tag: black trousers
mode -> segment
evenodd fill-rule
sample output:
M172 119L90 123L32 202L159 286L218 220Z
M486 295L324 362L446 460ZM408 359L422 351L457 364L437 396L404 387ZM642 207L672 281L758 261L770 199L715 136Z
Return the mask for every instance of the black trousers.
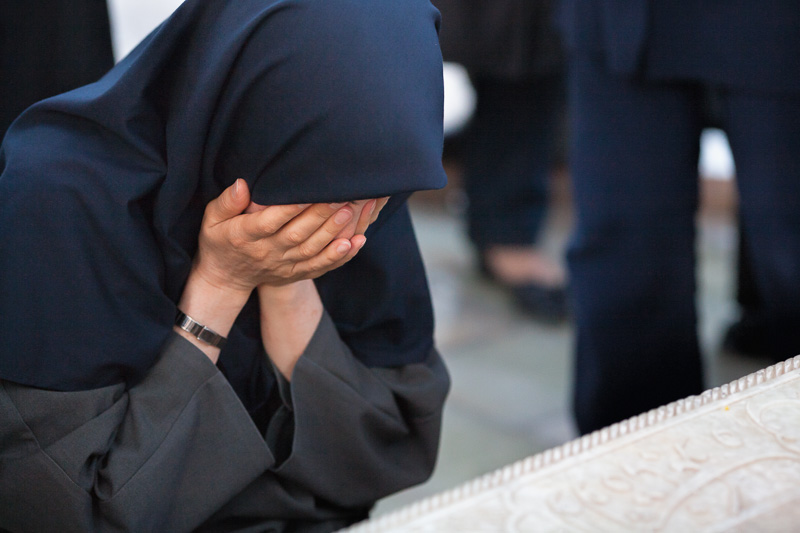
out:
M577 225L567 253L577 333L574 375L574 413L582 434L705 389L703 368L697 334L695 238L695 221L698 204L698 172L699 138L704 122L704 87L693 83L671 84L631 80L612 75L593 57L577 57L570 65L569 86L572 142L570 152ZM720 87L720 117L734 155L740 199L740 222L745 231L752 273L767 316L774 350L788 357L800 353L800 187L800 98L797 94L770 94Z
M549 194L549 180L563 124L565 100L564 75L560 73L522 81L509 81L485 76L472 78L477 98L476 111L464 135L464 187L469 203L467 213L468 235L479 250L495 244L528 246L535 243L547 212Z

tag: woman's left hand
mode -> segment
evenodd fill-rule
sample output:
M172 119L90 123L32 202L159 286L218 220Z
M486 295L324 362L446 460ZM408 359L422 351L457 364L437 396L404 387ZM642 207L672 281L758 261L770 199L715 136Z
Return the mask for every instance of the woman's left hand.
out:
M388 201L389 197L376 198L378 199L359 200L348 202L355 214L350 223L342 229L336 238L341 238L350 239L357 235L363 235L371 224L376 221L381 211ZM268 207L251 201L244 213L253 213L261 211Z
M304 280L281 286L259 285L258 290L260 309L262 343L274 366L290 381L294 367L317 328L323 312L323 306L315 285L312 280ZM336 238L350 240L363 246L363 235L369 225L377 219L381 210L387 203L388 197L354 201L348 205L354 210L354 216L350 223L340 231ZM265 206L252 203L246 211L252 213L266 209Z

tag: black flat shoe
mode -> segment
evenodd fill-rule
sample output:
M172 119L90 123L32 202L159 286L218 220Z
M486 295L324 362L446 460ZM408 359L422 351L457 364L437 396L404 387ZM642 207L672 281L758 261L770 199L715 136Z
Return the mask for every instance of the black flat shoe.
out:
M533 282L518 284L513 284L499 278L488 265L483 254L479 254L479 271L485 278L501 287L510 293L517 307L526 314L543 322L554 324L562 322L569 317L569 310L567 288L559 286L553 287Z
M723 350L740 355L745 356L758 358L766 355L766 351L767 340L763 330L755 324L744 318L730 325L724 336L722 344Z
M745 313L738 321L731 324L724 335L721 349L725 352L757 360L761 359L774 363L780 362L792 356L794 352L782 353L777 349L770 335L766 320L756 315Z
M559 323L567 319L569 315L567 293L566 289L562 287L547 287L532 283L522 285L505 285L506 289L510 292L519 308L527 314L541 321L554 324Z

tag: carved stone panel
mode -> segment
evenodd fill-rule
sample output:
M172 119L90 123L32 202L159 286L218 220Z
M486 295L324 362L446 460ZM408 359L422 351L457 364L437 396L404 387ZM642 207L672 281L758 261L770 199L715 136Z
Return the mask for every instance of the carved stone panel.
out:
M645 413L549 450L375 520L353 526L350 533L471 532L781 532L800 531L800 355L725 385Z

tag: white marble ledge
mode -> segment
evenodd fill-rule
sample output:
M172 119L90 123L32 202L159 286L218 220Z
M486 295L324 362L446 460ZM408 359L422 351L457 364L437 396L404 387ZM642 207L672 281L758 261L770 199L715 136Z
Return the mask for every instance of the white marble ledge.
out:
M348 533L483 532L751 532L768 533L800 531L800 355L725 385L670 404L538 454L377 519L352 526Z

